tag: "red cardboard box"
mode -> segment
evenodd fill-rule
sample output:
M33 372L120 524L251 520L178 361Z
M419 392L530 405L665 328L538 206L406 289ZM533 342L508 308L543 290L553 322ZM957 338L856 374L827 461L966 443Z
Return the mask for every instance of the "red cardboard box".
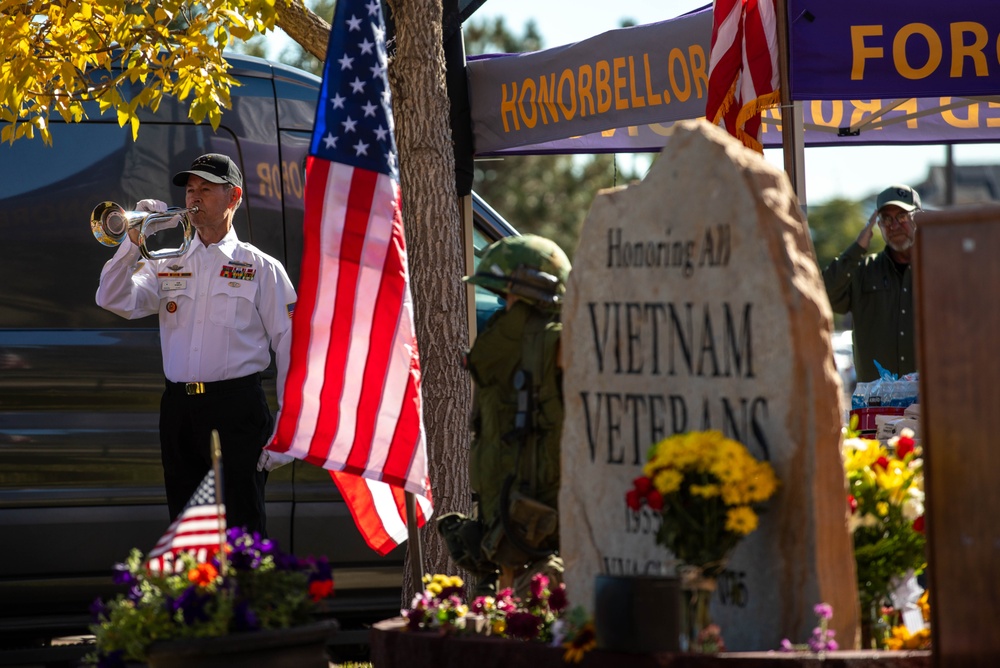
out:
M852 420L857 415L858 421L857 429L862 432L875 432L877 428L875 417L878 415L893 415L900 416L904 414L905 408L901 407L867 407L869 408L851 409L850 416Z

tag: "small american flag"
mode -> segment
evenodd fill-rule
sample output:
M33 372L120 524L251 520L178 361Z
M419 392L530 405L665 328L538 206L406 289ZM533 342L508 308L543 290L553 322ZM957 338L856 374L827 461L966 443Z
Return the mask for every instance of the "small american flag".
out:
M176 557L183 553L192 554L197 562L202 563L206 562L220 549L220 537L225 535L226 523L225 506L217 503L215 487L215 471L210 469L180 514L170 525L167 530L147 556L147 568L152 573L169 573L181 566Z
M421 403L420 372L402 220L385 45L385 30L379 0L338 0L335 10L307 167L303 256L297 303L293 317L291 353L277 431L270 448L329 470L368 545L383 555L407 538L404 490L416 495L419 526L432 514Z

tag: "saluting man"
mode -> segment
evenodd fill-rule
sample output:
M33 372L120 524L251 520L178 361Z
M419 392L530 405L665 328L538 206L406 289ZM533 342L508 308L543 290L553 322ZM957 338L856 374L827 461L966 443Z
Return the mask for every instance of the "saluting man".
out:
M186 207L199 209L190 218L196 233L183 257L143 260L138 247L138 230L130 230L131 243L123 243L102 270L96 301L99 306L129 320L158 314L166 389L162 397L159 428L166 493L171 520L177 517L212 464L209 441L212 430L219 431L223 458L223 489L228 526L243 526L266 535L264 487L268 470L285 461L271 463L262 448L272 436L274 423L259 376L270 364L269 347L276 355L279 406L287 369L295 291L281 263L250 244L239 240L231 222L243 199L243 177L235 163L226 155L212 153L198 157L187 170L174 175L173 184L185 187ZM137 211L166 212L166 203L147 198L136 205Z

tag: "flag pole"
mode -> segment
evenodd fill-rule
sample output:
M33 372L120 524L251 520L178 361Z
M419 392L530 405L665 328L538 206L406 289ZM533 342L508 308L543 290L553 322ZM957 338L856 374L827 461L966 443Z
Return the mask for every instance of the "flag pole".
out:
M226 541L226 525L223 519L224 515L222 508L224 498L222 488L222 466L221 443L218 430L213 429L211 433L211 445L212 463L215 480L215 492L217 509L219 533L219 557L220 573L224 573L226 569L227 557L225 549Z
M803 212L807 210L806 198L803 131L804 133L801 102L792 102L790 87L789 26L787 0L776 0L776 20L777 26L780 103L781 115L782 142L784 165Z
M414 593L420 592L422 588L423 570L422 548L417 524L415 495L407 490L404 495L407 519L407 523L411 568L414 581Z

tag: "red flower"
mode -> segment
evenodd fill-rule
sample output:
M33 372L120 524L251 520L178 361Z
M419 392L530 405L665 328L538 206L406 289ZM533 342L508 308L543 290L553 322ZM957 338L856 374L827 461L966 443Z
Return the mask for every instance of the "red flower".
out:
M650 491L647 497L646 502L651 509L658 511L662 509L664 504L664 501L661 493L655 489Z
M925 516L921 515L913 521L912 527L914 531L923 534L925 530L925 522L924 517Z
M856 498L852 495L848 495L848 503L851 513L852 514L856 514L858 507L858 502Z
M638 511L642 504L642 500L638 491L634 489L627 491L626 498L626 503L629 508L634 511Z
M887 470L889 466L889 461L885 456L881 456L876 460L875 465L880 467L884 470Z
M334 584L332 580L318 580L309 583L309 594L313 601L319 601L323 598L332 595L334 588Z
M897 441L896 446L896 454L897 458L902 459L914 451L915 446L915 442L913 438L906 436L900 436Z
M634 486L640 495L644 497L652 490L652 482L647 476L642 476L634 479Z

